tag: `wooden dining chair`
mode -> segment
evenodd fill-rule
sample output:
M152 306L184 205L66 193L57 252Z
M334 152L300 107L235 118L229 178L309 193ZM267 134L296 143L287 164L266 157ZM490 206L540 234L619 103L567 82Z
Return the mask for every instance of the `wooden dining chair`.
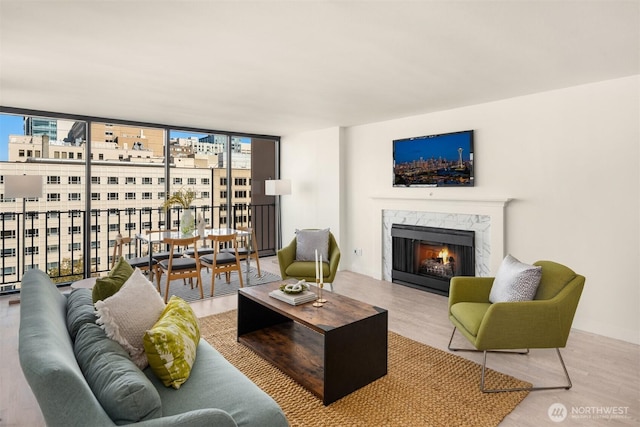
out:
M238 233L238 247L237 249L240 260L245 260L249 257L255 260L259 277L261 277L261 272L259 258L259 253L257 249L257 241L254 228L240 226L235 228L239 231L243 231L243 233ZM224 252L234 251L229 248L221 250Z
M158 290L160 293L160 272L158 268L157 261L146 256L147 257L140 257L124 258L133 268L139 268L140 270L149 272L149 279L152 283L155 277ZM116 263L123 255L123 250L124 246L132 243L134 239L131 237L123 237L119 232L115 240L111 262L111 268L112 270Z
M152 256L157 262L168 259L170 256L170 251L153 251ZM178 231L177 227L172 229L145 230L144 232L148 235L154 233L158 233L170 231L173 232ZM176 257L181 256L181 252L179 251L173 254ZM154 244L153 242L149 244Z
M193 278L196 278L196 287L199 287L201 300L204 298L201 274L201 266L200 259L197 248L197 243L200 237L198 236L183 238L166 238L162 241L169 246L169 258L157 262L160 272L166 274L166 282L164 299L166 304L168 300L170 284L172 280L181 279L186 280L188 277L192 290L193 288ZM183 257L179 248L194 248L194 257Z
M233 270L238 272L240 287L243 287L243 282L241 264L240 258L237 249L238 249L237 234L232 233L227 235L210 235L206 237L211 241L211 245L214 249L214 253L202 256L200 260L202 267L208 267L211 271L211 295L213 298L214 292L216 275L225 272L226 282L230 284L230 274ZM223 252L222 249L231 249Z
M200 245L198 249L198 253L200 257L214 253L214 249L210 246L209 247L210 242L206 238L202 238L201 235ZM190 248L183 251L183 255L185 256L194 257L194 248ZM210 229L213 227L209 226L204 229Z

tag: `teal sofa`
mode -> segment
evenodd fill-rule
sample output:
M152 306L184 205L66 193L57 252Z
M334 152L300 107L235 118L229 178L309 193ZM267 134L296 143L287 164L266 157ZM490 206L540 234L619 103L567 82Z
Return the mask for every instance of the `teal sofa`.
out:
M48 426L107 426L129 424L144 426L261 426L288 427L288 422L278 404L225 359L217 350L201 339L197 348L197 356L189 378L178 390L165 387L148 367L142 371L133 365L126 365L127 354L116 342L109 339L94 323L91 301L91 290L77 289L68 294L61 293L43 271L31 270L25 274L21 290L19 341L19 357L23 372L36 398ZM87 371L86 361L79 363L74 352L74 343L79 341L83 328L92 331L91 340L99 342L117 354L124 354L117 363L107 365L109 369L97 368L96 375L111 375L113 384L128 375L133 375L147 387L141 391L133 390L126 398L109 401L96 397L81 368ZM117 410L127 406L143 419L130 422L125 419L112 419L105 408ZM156 399L156 407L144 406L139 395L144 391ZM85 313L69 321L68 313L79 311ZM131 385L125 380L125 388ZM99 363L99 353L95 363Z

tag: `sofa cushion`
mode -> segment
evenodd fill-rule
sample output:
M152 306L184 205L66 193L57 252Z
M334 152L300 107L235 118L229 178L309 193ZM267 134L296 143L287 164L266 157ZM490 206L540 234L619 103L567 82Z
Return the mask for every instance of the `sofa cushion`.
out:
M170 387L164 387L158 377L148 367L144 372L157 389L163 404L163 416L168 416L196 410L203 408L217 408L225 411L231 415L238 426L287 426L288 422L282 411L274 400L221 355L218 351L202 338L197 346L197 357L194 363L189 380L177 391Z
M82 325L86 323L96 323L96 312L92 300L92 293L90 289L83 288L74 290L67 296L67 305L66 318L67 326L71 339L75 340L76 336Z
M116 424L127 424L143 420L153 419L162 416L162 409L160 397L156 389L142 371L136 367L125 350L116 342L108 338L100 327L95 324L88 323L83 325L78 332L74 346L74 352L78 363L91 389L105 411ZM88 424L92 420L86 420Z
M522 263L511 255L507 255L501 264L497 272L490 292L489 299L491 303L504 302L528 301L533 299L535 295L541 279L542 271L542 267Z
M115 294L124 284L134 271L132 267L121 257L106 277L97 278L96 282L92 289L92 298L94 303L100 300L103 300Z
M329 228L319 230L296 230L296 261L315 261L316 249L317 251L318 257L322 256L323 262L329 262L328 254L329 242Z
M165 386L177 389L188 379L196 357L196 349L201 336L197 319L188 303L176 296L172 296L158 321L144 335L144 347L151 369L161 380Z
M164 301L155 288L137 267L134 272L118 292L102 301L98 301L95 305L98 317L97 323L103 327L107 336L122 345L129 353L133 361L140 369L144 369L148 364L143 345L143 337L146 331L153 326L162 313L165 307Z

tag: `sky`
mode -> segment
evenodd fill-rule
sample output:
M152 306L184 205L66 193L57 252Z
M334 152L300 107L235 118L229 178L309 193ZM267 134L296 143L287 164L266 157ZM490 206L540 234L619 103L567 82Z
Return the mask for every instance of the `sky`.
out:
M456 132L458 133L445 134L431 137L429 136L394 141L394 159L396 163L402 163L422 159L427 160L431 158L441 158L456 161L459 157L458 148L462 146L463 150L462 156L464 161L469 161L472 149L469 138L469 133L465 132Z
M23 126L23 117L14 115L0 114L0 161L8 161L8 147L9 135L15 134L20 135L24 135Z

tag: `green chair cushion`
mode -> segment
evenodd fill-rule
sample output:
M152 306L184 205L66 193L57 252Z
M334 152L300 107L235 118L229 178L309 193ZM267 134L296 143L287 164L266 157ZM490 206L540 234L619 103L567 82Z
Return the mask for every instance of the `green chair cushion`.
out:
M315 266L313 261L296 261L289 265L286 269L286 275L294 277L304 277L315 278ZM328 265L323 262L323 274L327 274L325 273L328 272Z
M469 333L475 337L478 333L482 321L487 311L491 305L490 303L462 302L453 305L450 310L451 313Z
M155 418L162 416L162 406L159 394L154 386L140 369L136 367L125 350L116 342L108 338L100 327L95 324L85 324L79 329L74 346L74 352L78 363L91 389L105 411L116 424L127 424ZM92 420L87 420L88 425Z

